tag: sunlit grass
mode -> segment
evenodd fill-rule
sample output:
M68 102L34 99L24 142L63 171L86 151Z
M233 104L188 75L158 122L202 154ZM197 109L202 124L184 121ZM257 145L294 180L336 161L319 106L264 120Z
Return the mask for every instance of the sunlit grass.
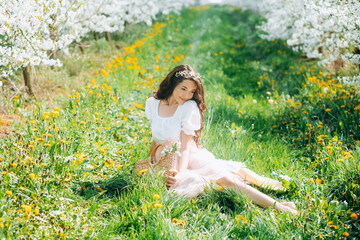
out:
M255 26L261 19L252 13L229 7L183 9L180 16L172 15L162 17L160 22L140 35L139 30L126 36L130 42L117 55L106 61L93 78L89 77L80 89L68 93L66 99L62 99L50 106L39 104L27 114L25 127L16 126L16 132L0 140L1 185L0 190L0 236L7 238L59 238L176 239L290 239L339 238L348 234L354 238L360 227L358 223L360 187L358 137L359 113L357 107L357 94L348 86L338 86L334 76L327 76L326 70L305 62L282 42L261 40L257 35ZM261 189L279 201L295 201L301 214L295 216L256 206L243 196L215 186L195 199L182 198L166 190L161 174L152 175L148 172L140 174L132 172L136 160L146 158L151 141L150 126L144 115L145 97L151 95L167 72L180 63L192 64L201 73L206 90L207 111L202 143L218 158L244 162L248 167L262 175L283 181L287 191L275 192L265 189ZM87 67L77 62L73 71ZM17 105L23 101L20 95L12 104Z

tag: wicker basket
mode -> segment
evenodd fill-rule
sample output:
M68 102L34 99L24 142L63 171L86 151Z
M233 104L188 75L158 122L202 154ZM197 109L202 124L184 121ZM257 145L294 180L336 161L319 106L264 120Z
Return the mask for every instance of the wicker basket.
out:
M135 165L135 172L137 173L141 171L142 170L147 169L156 172L163 170L165 170L165 176L169 176L169 173L170 169L174 168L177 159L176 158L176 153L174 152L168 152L165 156L161 156L161 157L157 162L155 156L156 152L159 147L165 147L161 144L159 144L155 147L154 147L150 153L150 157L147 159L139 160Z

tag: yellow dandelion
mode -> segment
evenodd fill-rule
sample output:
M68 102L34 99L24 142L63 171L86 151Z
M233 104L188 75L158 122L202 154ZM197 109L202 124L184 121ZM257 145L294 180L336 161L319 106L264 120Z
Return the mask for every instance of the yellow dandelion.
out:
M185 221L183 220L179 220L178 225L182 226L181 227L185 226Z
M12 196L12 191L8 190L6 190L5 193L10 196L11 194Z
M69 172L66 174L66 178L63 180L66 182L70 181L72 178L71 172L70 174Z
M27 215L30 215L31 213L31 209L33 208L29 205L23 205L25 204L21 205L21 206L24 210Z
M315 181L316 183L320 184L324 181L322 179L316 178Z
M37 215L39 215L39 209L37 208L34 209L34 214Z
M113 165L114 161L110 159L109 159L105 161L104 164L106 167L109 167Z
M108 77L109 73L104 70L100 70L101 74L106 78Z
M328 227L335 229L335 231L338 227L335 225L331 225Z
M163 206L163 205L159 203L155 203L154 206L155 208L159 208Z
M358 220L358 217L356 213L352 213L350 216L350 218L354 221Z
M160 195L158 194L154 194L153 197L155 199L159 199L160 197Z
M138 173L139 175L148 171L147 167L146 169L140 170Z

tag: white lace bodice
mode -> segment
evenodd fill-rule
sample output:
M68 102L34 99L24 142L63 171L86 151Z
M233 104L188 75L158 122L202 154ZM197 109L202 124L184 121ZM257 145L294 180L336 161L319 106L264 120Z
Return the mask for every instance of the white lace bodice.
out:
M145 110L146 116L151 123L152 129L152 136L154 140L158 143L163 143L167 141L180 141L180 134L182 129L185 134L191 135L195 135L195 131L200 129L201 125L201 118L199 109L195 101L189 100L182 104L178 106L173 116L169 117L161 117L158 113L160 100L156 99L153 97L149 97L146 101Z

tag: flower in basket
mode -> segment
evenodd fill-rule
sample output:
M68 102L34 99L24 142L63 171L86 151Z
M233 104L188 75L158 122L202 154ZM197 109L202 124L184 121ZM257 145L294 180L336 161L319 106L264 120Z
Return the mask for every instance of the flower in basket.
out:
M173 144L168 148L164 148L162 152L161 151L162 156L166 156L167 154L172 152L173 153L177 153L179 156L180 154L179 150L180 146L179 148L180 144L177 142L176 142Z

